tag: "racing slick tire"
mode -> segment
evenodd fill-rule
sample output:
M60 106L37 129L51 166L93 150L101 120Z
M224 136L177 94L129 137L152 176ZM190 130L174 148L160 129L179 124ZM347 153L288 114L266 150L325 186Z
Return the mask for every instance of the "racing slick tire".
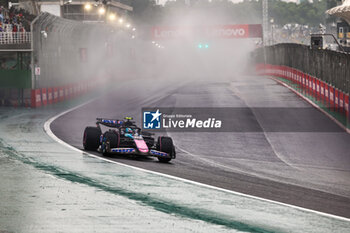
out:
M97 127L86 127L84 131L83 140L83 145L85 150L97 150L100 144L100 142L101 130Z
M170 156L170 158L166 158L158 157L159 162L163 163L167 163L167 162L171 161L172 158L175 158L175 148L173 144L172 138L163 136L159 136L161 137L158 137L157 146L157 150L158 150L162 152L168 153Z
M108 131L104 133L102 143L101 150L102 148L102 154L105 156L109 154L110 148L118 148L119 146L120 137L119 133L117 133L112 131Z

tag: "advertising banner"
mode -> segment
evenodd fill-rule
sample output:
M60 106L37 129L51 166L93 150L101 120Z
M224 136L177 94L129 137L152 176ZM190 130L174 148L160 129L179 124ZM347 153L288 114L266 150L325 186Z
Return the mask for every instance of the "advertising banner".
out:
M249 38L262 38L262 24L233 24L231 25L225 25L203 26L156 26L151 29L151 32L153 40L167 40L182 39L191 38L226 39Z
M339 93L338 91L335 87L334 90L334 103L335 111L339 111L339 95L338 97Z
M32 90L31 93L31 107L33 108L40 107L41 105L41 93L40 89L34 89L36 90Z
M59 90L56 86L54 89L53 87L53 102L56 103L59 101Z
M316 98L319 102L320 100L320 95L321 97L320 92L320 80L317 79L316 82Z
M306 80L305 75L306 74L302 73L302 91L305 95L306 85Z
M329 100L330 102L329 95L330 97L329 90L329 86L326 82L325 84L325 105L328 109L330 107L330 103Z
M64 98L65 94L65 90L64 87L59 87L59 99L60 103L62 101L64 101L65 97Z
M52 104L53 102L53 89L52 88L48 88L47 90L48 104Z
M339 111L340 113L344 113L344 93L341 91L339 91Z
M306 85L305 92L308 96L310 92L310 84L309 79L310 79L309 75L306 74L305 77L305 83Z
M69 99L69 87L68 86L64 86L64 99L67 100Z
M323 104L325 104L325 83L321 81L320 82L320 99Z
M72 98L73 96L73 84L69 84L71 85L68 85L69 91L69 97Z
M334 110L335 102L334 96L335 98L334 91L334 87L329 86L329 101L330 105L329 105L331 110L333 111Z
M46 88L42 88L41 90L42 100L42 105L45 106L47 105L47 92Z
M316 78L314 77L312 77L312 96L315 97L316 97Z
M347 120L347 128L350 128L350 106L349 102L350 102L349 98L350 98L349 94L344 94L344 105L345 113Z
M303 72L298 72L298 88L302 88L302 76Z

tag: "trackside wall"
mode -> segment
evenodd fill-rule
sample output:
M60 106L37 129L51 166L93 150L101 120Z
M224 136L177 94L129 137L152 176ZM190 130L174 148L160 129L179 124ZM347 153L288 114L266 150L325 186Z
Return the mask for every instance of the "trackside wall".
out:
M316 77L320 80L338 89L345 93L350 93L350 54L346 53L328 50L311 49L309 46L298 44L278 44L272 46L264 47L257 49L254 53L255 63L262 63L280 66L290 67L308 74L313 77Z
M256 64L256 70L259 75L265 75L272 76L278 79L292 88L296 91L310 100L324 110L334 118L340 123L345 126L348 132L350 132L350 115L349 94L318 78L312 75L291 67L278 65L264 64Z

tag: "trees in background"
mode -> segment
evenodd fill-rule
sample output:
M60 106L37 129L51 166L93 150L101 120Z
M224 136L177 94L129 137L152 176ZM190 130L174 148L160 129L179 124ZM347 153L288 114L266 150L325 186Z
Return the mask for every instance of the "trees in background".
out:
M156 5L156 0L134 0L130 2L134 8L133 17L136 22L141 23L145 23L150 25L159 24L167 24L171 19L178 18L189 19L203 23L220 23L224 22L237 23L261 23L262 19L262 4L261 0L245 0L239 3L234 3L228 0L197 0L187 1L183 0L169 1L163 6ZM274 19L274 23L281 26L290 23L302 24L312 26L316 26L322 23L334 21L334 17L328 17L325 13L326 10L336 5L336 0L315 0L312 2L304 1L299 4L291 2L286 2L279 0L269 0L269 16ZM185 4L189 2L191 4Z

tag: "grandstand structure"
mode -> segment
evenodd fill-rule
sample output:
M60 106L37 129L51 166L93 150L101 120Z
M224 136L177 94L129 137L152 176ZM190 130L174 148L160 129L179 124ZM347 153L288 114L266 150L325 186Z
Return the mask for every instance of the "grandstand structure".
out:
M339 42L347 52L350 52L350 0L342 0L339 5L326 11L327 14L337 16L339 19L337 23L337 37L339 41Z
M40 12L47 12L57 16L69 19L89 21L103 21L104 17L111 13L114 13L121 16L125 16L129 12L130 12L134 9L126 3L130 1L104 0L42 0L38 1L28 0L19 0L19 6L23 8L36 15ZM104 8L103 14L101 11L100 8Z
M102 52L107 44L111 52L109 35L103 33L112 31L108 25L108 16L112 14L127 19L129 12L133 10L125 1L105 0L61 0L57 1L49 0L38 1L26 0L20 0L13 7L1 6L0 13L0 106L30 106L31 93L33 89L66 84L72 76L72 72L66 72L59 70L54 74L55 65L67 62L67 66L74 63L76 68L75 74L84 75L81 71L92 64L82 62L81 56L91 51L90 47L101 47ZM98 38L90 35L89 33L94 30L105 37ZM105 10L104 15L98 12L101 7ZM86 4L90 4L90 8L86 10ZM62 83L52 83L58 79Z

